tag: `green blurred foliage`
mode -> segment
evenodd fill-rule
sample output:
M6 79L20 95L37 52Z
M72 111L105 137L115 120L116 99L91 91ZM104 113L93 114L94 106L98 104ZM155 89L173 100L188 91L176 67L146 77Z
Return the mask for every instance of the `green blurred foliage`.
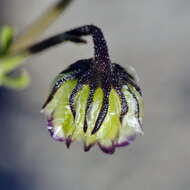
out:
M22 54L17 53L19 54L12 55L10 51L9 52L12 43L13 41L14 32L12 27L8 26L2 26L0 30L0 86L2 86L13 89L22 89L29 85L30 80L29 76L25 70L22 70L19 76L17 77L13 77L9 74L12 72L16 70L23 62L26 58L26 55L21 53Z

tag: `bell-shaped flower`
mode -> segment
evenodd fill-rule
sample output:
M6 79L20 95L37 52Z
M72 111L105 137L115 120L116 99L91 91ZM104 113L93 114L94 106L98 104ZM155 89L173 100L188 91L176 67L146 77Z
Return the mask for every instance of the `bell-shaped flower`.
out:
M82 36L91 35L93 39L95 52L93 58L80 60L71 65L57 76L55 80L49 96L43 107L42 111L46 114L48 122L48 129L53 139L66 143L68 148L73 141L83 141L84 145L84 150L88 151L93 145L98 144L102 151L106 153L114 153L116 147L120 147L130 144L138 134L143 134L142 130L143 108L143 100L141 90L137 84L136 77L131 73L129 69L125 69L118 64L111 62L108 52L107 45L102 32L99 28L93 25L87 25L69 31L64 34L81 37Z

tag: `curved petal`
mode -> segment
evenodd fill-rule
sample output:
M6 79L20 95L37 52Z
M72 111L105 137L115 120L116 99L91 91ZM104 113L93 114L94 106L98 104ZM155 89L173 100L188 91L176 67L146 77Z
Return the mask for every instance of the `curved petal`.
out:
M90 90L89 86L87 85L83 85L82 89L80 90L76 96L75 103L75 108L76 112L75 119L75 126L76 126L74 131L72 135L72 139L75 140L83 140L85 135L83 128L84 126L85 115L85 111L89 94Z
M52 137L56 140L58 139L69 138L72 134L75 128L74 121L72 113L70 109L69 102L69 98L72 91L76 84L76 80L71 80L66 82L57 90L57 91L54 96L54 97L46 106L43 111L49 117L47 118L51 118L51 122L52 126L51 133Z
M143 134L143 132L141 128L141 123L139 123L139 119L136 114L137 110L137 105L138 103L131 92L130 93L129 88L126 84L124 87L123 85L122 92L124 93L126 100L128 104L128 111L126 115L124 115L122 123L122 127L120 129L118 141L117 140L116 146L121 146L130 144L135 138L137 134Z

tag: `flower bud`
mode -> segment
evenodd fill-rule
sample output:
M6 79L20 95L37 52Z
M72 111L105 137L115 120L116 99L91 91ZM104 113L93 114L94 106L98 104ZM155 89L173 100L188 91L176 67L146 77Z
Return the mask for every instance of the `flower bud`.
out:
M98 27L92 25L88 25L66 32L68 34L77 36L92 35L95 47L95 54L94 58L79 60L70 66L56 77L50 94L42 109L46 115L48 120L48 129L51 135L55 140L65 142L68 148L73 141L84 141L84 150L88 151L93 145L98 144L102 151L110 154L114 153L116 147L120 147L130 144L138 134L143 134L142 130L143 108L143 100L140 88L137 85L135 77L129 72L119 65L111 62L109 58L106 42L102 33Z

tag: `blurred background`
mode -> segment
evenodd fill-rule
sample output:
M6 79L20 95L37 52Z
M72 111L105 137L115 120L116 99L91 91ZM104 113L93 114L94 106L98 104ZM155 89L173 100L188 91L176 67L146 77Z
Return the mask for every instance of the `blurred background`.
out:
M140 79L140 85L144 93L145 109L144 129L145 135L139 138L130 146L118 149L114 155L105 155L96 146L88 153L83 152L82 143L78 142L72 144L68 151L63 143L56 142L51 139L47 130L45 118L40 112L41 107L48 93L49 84L56 74L78 59L91 57L93 52L92 43L85 45L66 44L58 46L38 56L29 59L24 66L31 74L32 81L29 87L22 91L15 91L0 87L0 189L5 190L94 190L98 189L105 190L125 189L162 190L190 190L190 150L189 146L190 132L189 122L190 110L190 37L190 0L184 0L90 0L78 0L73 3L49 30L45 33L44 37L86 24L96 24L102 28L109 45L112 61L124 66L128 64L135 67ZM0 0L0 24L9 24L13 25L17 33L21 32L27 25L33 21L56 0L35 0L31 1L19 0Z

